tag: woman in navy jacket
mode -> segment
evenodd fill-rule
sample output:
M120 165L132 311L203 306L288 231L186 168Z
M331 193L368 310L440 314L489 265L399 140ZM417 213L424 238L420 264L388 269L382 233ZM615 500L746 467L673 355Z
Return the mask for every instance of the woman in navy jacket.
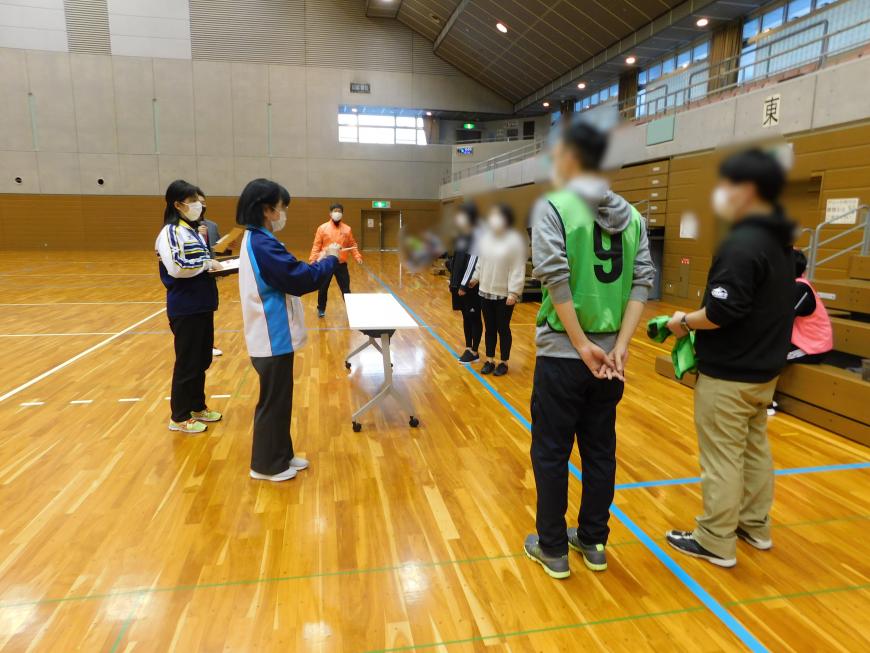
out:
M239 270L239 285L247 348L260 382L259 397L255 412L250 476L257 480L282 481L294 478L297 472L308 467L308 461L294 454L290 430L292 406L294 353L305 343L306 337L300 296L318 290L333 273L338 262L339 245L335 244L326 248L318 261L311 264L297 260L273 234L285 227L290 196L286 189L273 181L257 178L246 186L238 201L236 222L246 228L242 243Z
M205 400L205 374L211 363L214 338L214 314L218 306L218 293L215 279L208 271L221 269L221 264L212 258L208 247L196 230L204 206L198 197L202 194L197 187L183 180L176 180L168 186L165 196L164 226L157 238L155 246L159 259L159 274L167 293L167 312L171 329L174 336L175 360L172 381L170 430L192 435L204 432L207 428L207 422L218 422L223 415L207 408Z

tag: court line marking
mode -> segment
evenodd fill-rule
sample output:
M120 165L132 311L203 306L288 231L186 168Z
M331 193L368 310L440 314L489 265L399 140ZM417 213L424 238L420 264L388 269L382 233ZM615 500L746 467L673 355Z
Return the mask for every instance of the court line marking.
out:
M92 404L94 400L93 400L87 399L89 400L72 400L68 403L75 405L81 405Z
M26 402L20 403L20 406L25 407L42 406L46 403L43 401L33 401L29 402Z
M0 303L0 306L8 307L11 306L26 306L30 307L43 306L63 306L96 305L117 305L140 304L164 304L164 301L94 301L90 302L54 302L32 303Z
M30 387L79 360L110 343L124 334L135 329L142 324L165 312L166 308L164 307L121 331L99 342L67 360L26 382L0 396L0 403Z
M69 332L67 333L35 333L13 334L0 334L0 338L14 338L37 337L55 337L78 336L89 336L112 335L117 335L116 332Z
M364 653L396 653L403 651L471 643L481 641L531 635L564 630L572 630L611 623L639 620L646 618L654 618L698 612L704 610L704 606L695 606L666 611L643 613L570 624L563 624L540 628L487 635L475 636L468 638L387 648L369 650ZM727 601L726 605L730 607L737 607L751 604L818 596L833 593L853 591L864 591L870 589L870 584L861 584L848 586L839 586L810 591L772 595Z
M144 595L182 591L195 591L205 589L310 580L332 577L364 575L402 571L410 567L425 568L423 569L500 561L525 557L525 552L510 552L488 556L482 556L463 559L453 559L429 561L408 561L392 565L369 568L355 568L317 572L306 574L272 577L262 577L205 583L158 587L140 587L90 594L17 601L0 602L0 610L4 609L58 603L99 600L138 594ZM846 515L848 516L772 524L774 528L791 528L840 522L844 523L870 520L870 515ZM865 589L863 585L807 590L795 593L795 597L858 589ZM608 549L643 544L638 538L629 540L620 540L608 543ZM736 600L738 602L754 602L783 598L784 594Z
M214 399L218 399L231 398L231 394L212 394L210 398Z
M138 397L132 397L130 398L119 398L117 401L120 403L129 403L138 402L142 400L142 398Z
M612 512L634 535L640 539L662 564L696 596L749 650L759 653L767 650L756 637L696 581L620 509L614 503L611 507ZM531 425L494 387L484 380L478 372L469 366L465 366L511 413L531 432ZM369 274L399 302L418 322L422 322L411 308L377 275L366 267ZM452 349L431 327L425 327L455 358L456 354ZM576 478L580 479L580 473L574 465L569 462L569 470Z

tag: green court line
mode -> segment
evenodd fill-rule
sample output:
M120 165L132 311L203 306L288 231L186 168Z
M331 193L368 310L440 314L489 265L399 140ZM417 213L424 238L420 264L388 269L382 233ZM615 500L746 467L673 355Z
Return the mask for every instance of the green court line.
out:
M466 638L367 650L365 653L391 653L477 642L495 639L501 639L584 628L601 625L699 612L705 610L705 606L696 606L665 611L641 613L597 620L493 634L474 636ZM870 583L860 585L842 586L799 592L764 596L723 602L726 606L742 606L773 601L812 597L835 593L866 590L870 589Z
M420 644L416 644L387 648L366 650L365 653L392 653L460 644L465 644L496 639L503 639L566 630L570 630L608 624L671 616L706 610L705 606L696 606L665 611L633 614L597 620L530 629L487 635L482 635L465 638Z
M852 591L860 591L870 589L870 582L864 584L839 586L826 588L775 595L728 601L725 602L726 605L741 606L778 600L787 600L818 596L822 595Z
M377 567L317 572L306 574L189 584L161 587L146 587L89 594L0 603L0 609L81 601L90 601L132 595L144 595L160 593L250 585L307 580L340 576L348 576L399 571L412 565L424 568L431 568L512 559L524 556L523 552L510 553L461 559L451 559L438 561L420 562L411 561L395 565ZM839 522L849 522L870 520L870 515L852 515L850 516L785 523L774 523L773 528L790 528ZM640 544L638 539L610 542L607 548L614 548Z

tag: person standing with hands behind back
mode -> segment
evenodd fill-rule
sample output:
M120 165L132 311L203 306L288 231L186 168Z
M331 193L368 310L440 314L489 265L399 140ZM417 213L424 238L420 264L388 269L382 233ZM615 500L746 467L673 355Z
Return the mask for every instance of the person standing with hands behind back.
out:
M239 286L247 348L260 382L259 399L255 410L250 475L253 479L277 482L291 479L309 466L308 461L295 455L290 430L292 407L294 354L307 341L300 296L318 289L337 267L340 245L331 243L320 253L318 261L309 265L296 259L273 235L284 228L287 219L286 209L290 202L290 195L284 187L271 180L256 179L246 186L238 200L236 222L246 228L241 247L239 271Z
M563 132L552 153L557 190L540 199L532 212L532 255L535 275L543 284L543 298L537 321L536 339L537 355L531 402L532 430L531 457L537 491L537 534L528 536L524 546L527 556L541 565L549 576L560 579L569 577L568 548L578 551L589 569L603 572L607 567L605 548L609 534L609 508L614 497L616 461L616 408L622 397L629 342L636 329L655 274L649 250L646 226L640 214L622 197L613 193L599 171L609 143L606 134L587 124L576 123ZM582 495L577 528L566 528L565 514L568 506L568 463L576 436L582 463Z
M330 219L318 227L309 259L309 263L313 263L318 260L325 248L331 244L338 244L340 249L339 256L339 262L333 274L327 277L318 294L318 317L324 318L327 304L329 286L334 275L343 295L351 293L350 284L350 278L347 263L349 250L358 264L362 263L363 259L353 235L351 227L343 222L344 208L340 203L333 203L330 207Z
M732 228L713 256L701 309L688 313L676 311L667 326L679 338L694 330L698 377L694 394L694 414L699 446L704 514L696 519L695 531L670 530L666 535L668 543L680 552L725 568L736 565L736 541L738 537L759 550L771 549L770 518L774 484L773 462L767 437L767 407L771 404L779 373L785 365L790 345L794 314L794 261L792 251L793 225L785 216L778 202L785 184L785 171L775 157L756 148L728 157L719 168L720 181L712 196L714 212Z
M183 180L176 180L169 185L165 194L164 226L157 238L155 246L159 259L159 272L161 280L167 291L167 313L174 338L175 360L170 401L171 417L168 429L191 435L202 433L207 429L207 422L216 422L222 419L222 414L207 408L205 398L205 372L211 366L214 337L214 314L218 307L218 293L215 279L207 272L221 269L221 264L212 258L206 244L196 231L203 207L198 188Z

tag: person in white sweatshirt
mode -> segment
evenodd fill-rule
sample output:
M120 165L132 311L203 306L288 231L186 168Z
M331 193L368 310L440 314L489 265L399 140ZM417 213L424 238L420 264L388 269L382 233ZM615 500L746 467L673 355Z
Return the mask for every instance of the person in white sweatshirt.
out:
M485 346L486 360L480 373L501 376L507 373L512 341L510 323L515 304L521 299L525 280L525 269L528 256L527 240L514 228L515 218L511 208L500 203L492 209L487 220L487 228L481 238L479 249L479 256L470 285L478 285L485 328ZM497 342L499 346L500 359L496 366L495 357Z

